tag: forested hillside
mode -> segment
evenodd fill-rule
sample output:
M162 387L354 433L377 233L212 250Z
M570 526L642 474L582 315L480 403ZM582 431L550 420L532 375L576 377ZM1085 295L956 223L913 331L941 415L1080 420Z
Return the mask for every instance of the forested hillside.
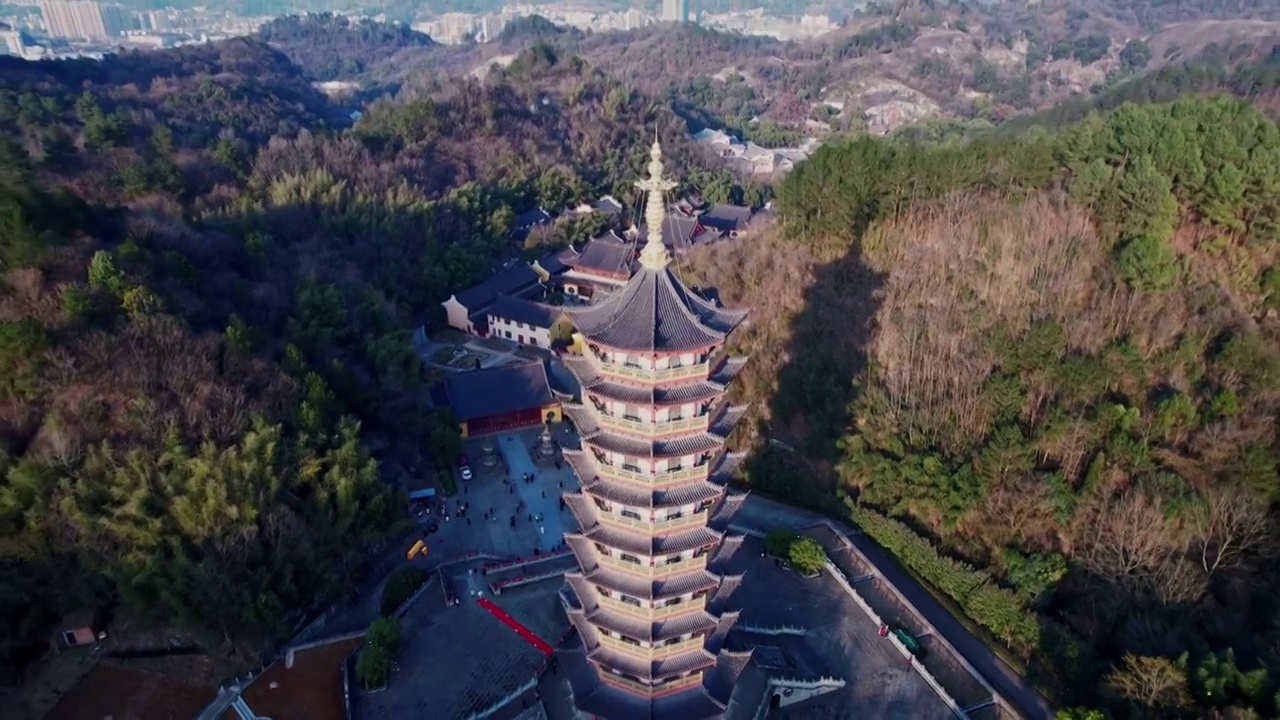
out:
M765 200L765 191L700 164L669 109L545 48L530 52L488 86L458 83L436 98L373 106L353 130L337 133L325 125L331 108L288 59L257 41L240 41L90 61L0 64L0 582L0 639L5 649L46 642L48 627L67 611L94 607L191 633L208 648L252 641L254 650L284 634L306 613L356 590L369 551L399 528L398 480L455 464L458 446L454 423L425 409L429 379L410 344L411 332L440 313L439 302L523 250L510 236L514 215L540 205L556 210L612 191L626 203L655 127L674 150L673 159L713 197Z
M478 73L538 43L551 42L649 96L668 98L691 124L724 128L771 147L793 143L799 134L894 131L903 126L955 122L984 128L1073 99L1092 97L1130 78L1197 59L1226 68L1266 58L1280 43L1280 10L1264 0L1239 3L1078 1L974 3L960 0L832 8L832 19L845 22L825 34L788 41L733 31L660 23L625 32L588 32L555 25L537 15L510 23L492 43L426 47L426 38L406 30L365 22L358 26L341 17L280 18L259 33L318 79L338 77L359 82L365 93L433 93L449 78Z
M1122 717L1203 716L1213 707L1275 715L1279 668L1275 504L1280 499L1275 418L1280 405L1280 224L1280 128L1260 112L1236 99L1186 98L1166 105L1125 105L1061 129L1044 127L960 145L920 146L867 139L826 147L792 174L779 190L780 231L756 244L712 251L695 261L698 274L753 310L753 324L742 341L752 356L744 391L762 407L760 431L777 440L755 459L748 478L755 487L849 516L1028 666L1034 678L1064 702L1108 707Z

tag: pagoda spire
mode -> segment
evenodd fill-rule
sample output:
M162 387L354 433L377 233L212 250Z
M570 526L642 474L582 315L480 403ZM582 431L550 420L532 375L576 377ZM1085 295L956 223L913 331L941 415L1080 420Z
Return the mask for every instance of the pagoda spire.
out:
M669 265L670 257L663 241L662 230L666 215L666 193L676 187L677 183L665 177L660 143L656 137L650 152L650 161L648 165L649 177L635 182L636 187L646 193L645 220L647 231L647 241L640 254L640 262L645 269L660 270Z

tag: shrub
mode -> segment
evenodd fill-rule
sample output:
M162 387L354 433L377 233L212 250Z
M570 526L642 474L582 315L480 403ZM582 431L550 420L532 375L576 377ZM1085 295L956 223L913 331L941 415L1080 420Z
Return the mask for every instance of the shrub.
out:
M357 659L355 668L358 682L367 689L381 687L386 684L392 661L390 652L382 645L366 644Z
M791 543L787 557L795 568L804 575L814 575L820 573L825 565L827 559L824 550L818 542L811 538L797 538Z
M366 636L366 644L358 656L355 669L358 681L366 688L382 687L386 684L395 654L399 651L402 641L401 626L397 619L384 617L375 620L369 627Z
M409 565L398 568L390 575L383 590L381 600L381 615L386 616L391 615L419 589L428 577L428 572L420 567Z
M400 621L394 618L383 617L373 621L369 627L366 638L368 644L375 644L386 648L392 656L399 651L402 641L402 635Z

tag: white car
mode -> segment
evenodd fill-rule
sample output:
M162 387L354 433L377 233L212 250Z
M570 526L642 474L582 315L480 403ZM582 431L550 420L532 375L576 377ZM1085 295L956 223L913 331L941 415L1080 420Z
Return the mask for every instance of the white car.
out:
M465 466L461 466L460 471L461 478L465 481L470 481L473 477L472 471L469 466L463 465Z

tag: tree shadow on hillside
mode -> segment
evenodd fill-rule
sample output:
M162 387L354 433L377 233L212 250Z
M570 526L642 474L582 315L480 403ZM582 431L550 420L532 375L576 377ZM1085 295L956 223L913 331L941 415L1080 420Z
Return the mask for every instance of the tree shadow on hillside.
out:
M841 452L839 444L853 422L852 407L857 398L858 379L867 364L867 352L880 302L878 293L886 277L863 262L860 242L854 242L834 260L815 267L813 281L804 294L804 306L793 319L785 352L786 362L778 369L776 390L769 400L769 421L761 430L764 440L750 458L746 469L753 488L782 500L821 510L829 510L838 505L834 468Z

